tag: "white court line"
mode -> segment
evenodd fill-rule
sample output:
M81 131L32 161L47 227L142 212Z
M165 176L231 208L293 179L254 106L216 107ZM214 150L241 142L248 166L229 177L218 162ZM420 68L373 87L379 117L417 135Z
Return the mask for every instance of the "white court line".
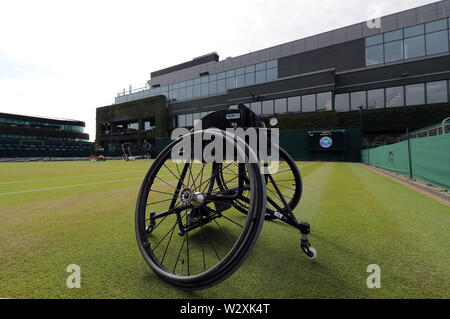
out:
M34 192L44 191L69 188L87 186L94 185L111 183L125 181L129 180L144 179L145 175L141 177L125 178L126 179L113 180L98 182L86 183L82 184L70 185L62 186L58 186L46 188L35 189L19 191L3 193L0 193L0 196L4 196L14 194L18 194ZM158 177L171 176L172 176L172 174L163 174Z
M130 178L115 180L113 180L98 182L89 183L72 185L62 186L51 187L47 188L35 189L20 191L4 193L0 193L0 196L10 195L13 194L17 194L33 192L46 191L50 190L63 189L77 187L93 185L111 183L125 181L130 180L143 179L143 177L133 177L135 178Z
M0 182L0 185L9 184L23 183L32 182L51 181L56 180L60 180L74 178L92 177L95 176L105 176L110 175L125 174L133 172L145 172L146 174L147 169L146 171L138 170L131 170L133 171L118 172L112 173L96 174L72 176L60 177L51 178L45 179L25 180L12 181Z

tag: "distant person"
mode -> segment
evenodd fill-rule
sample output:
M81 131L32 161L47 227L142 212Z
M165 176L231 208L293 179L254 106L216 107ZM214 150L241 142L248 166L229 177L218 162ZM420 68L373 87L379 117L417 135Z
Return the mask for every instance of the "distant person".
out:
M130 154L130 146L129 142L126 142L122 144L123 159L127 161L129 160Z
M97 159L96 160L97 154L97 146L96 142L95 142L91 144L90 149L90 161L96 161Z
M150 160L151 156L150 158L150 153L152 145L145 139L144 140L144 146L145 156L145 160Z

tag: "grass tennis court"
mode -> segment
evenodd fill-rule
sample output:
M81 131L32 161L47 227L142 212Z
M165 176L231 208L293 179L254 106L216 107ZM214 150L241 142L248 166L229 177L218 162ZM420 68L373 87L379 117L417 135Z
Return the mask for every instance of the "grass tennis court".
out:
M450 279L450 208L357 164L304 162L298 163L303 179L303 197L295 212L298 217L311 223L312 229L310 240L318 252L318 258L311 262L300 250L300 237L298 231L280 222L265 222L262 232L251 255L232 277L215 287L198 292L184 292L176 290L157 279L142 257L137 246L134 230L134 208L141 181L151 163L143 161L130 162L116 161L93 162L72 162L0 163L0 297L7 298L449 298ZM381 289L368 289L366 285L367 274L366 269L369 264L378 264L381 268ZM81 268L81 289L68 289L66 284L68 264L78 264Z

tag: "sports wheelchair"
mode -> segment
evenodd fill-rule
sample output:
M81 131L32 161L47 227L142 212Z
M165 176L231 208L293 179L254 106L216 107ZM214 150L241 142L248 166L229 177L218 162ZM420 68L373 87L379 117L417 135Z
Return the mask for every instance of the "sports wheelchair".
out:
M237 109L224 110L211 113L202 118L202 129L195 128L172 142L157 157L148 171L142 183L137 200L135 215L135 228L138 245L145 260L156 274L166 282L180 289L191 290L208 288L226 279L242 264L253 248L261 231L264 220L280 220L298 229L301 234L300 247L311 260L317 256L316 250L311 246L307 236L310 232L310 225L306 222L299 222L293 213L301 198L302 192L302 181L300 173L294 161L287 152L277 145L270 145L280 154L276 163L278 169L274 172L262 172L271 162L259 158L255 149L250 147L249 142L229 132L228 128L254 128L261 131L269 132L259 117L241 103ZM223 161L208 160L193 151L195 141L200 141L201 154L210 149L215 142L218 149L227 147L235 155ZM269 135L266 140L271 144L271 139Z

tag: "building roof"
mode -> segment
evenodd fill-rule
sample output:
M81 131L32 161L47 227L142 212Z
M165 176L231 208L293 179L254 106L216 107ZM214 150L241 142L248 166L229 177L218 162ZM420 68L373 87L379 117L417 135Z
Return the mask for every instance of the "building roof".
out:
M381 17L380 19L381 27L377 28L370 27L367 21L293 41L220 61L210 61L202 64L180 69L175 68L169 73L165 72L163 73L153 72L148 83L152 85L158 84L162 86L199 77L199 73L209 72L209 74L213 74L284 57L350 41L358 40L371 36L444 18L450 17L450 0L444 0ZM168 71L171 67L164 69Z
M85 127L85 122L77 120L51 117L45 117L29 115L12 114L8 113L1 113L0 111L0 117L5 118L20 120L31 121L40 121L48 123L59 124L64 124L77 125Z

